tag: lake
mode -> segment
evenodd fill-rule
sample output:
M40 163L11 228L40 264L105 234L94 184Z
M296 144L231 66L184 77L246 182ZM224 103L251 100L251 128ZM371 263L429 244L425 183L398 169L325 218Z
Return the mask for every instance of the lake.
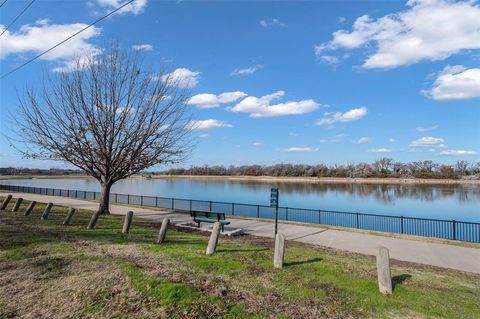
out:
M455 185L366 184L342 183L323 183L266 182L213 179L140 179L134 178L117 182L112 188L112 192L153 196L219 201L252 204L269 205L270 187L278 187L280 191L279 206L328 210L428 218L480 222L480 185L465 184ZM0 184L6 184L79 190L98 191L100 186L95 180L87 178L61 178L57 179L33 179L1 180Z

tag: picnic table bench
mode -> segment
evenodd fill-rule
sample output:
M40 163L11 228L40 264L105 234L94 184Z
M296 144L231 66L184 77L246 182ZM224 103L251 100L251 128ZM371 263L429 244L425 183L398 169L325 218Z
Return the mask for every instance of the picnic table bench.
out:
M209 223L213 223L218 222L221 224L222 233L224 230L224 225L229 225L231 221L227 221L225 218L225 213L208 212L198 211L191 211L190 214L193 218L194 222L198 223L198 227L200 227L201 222Z

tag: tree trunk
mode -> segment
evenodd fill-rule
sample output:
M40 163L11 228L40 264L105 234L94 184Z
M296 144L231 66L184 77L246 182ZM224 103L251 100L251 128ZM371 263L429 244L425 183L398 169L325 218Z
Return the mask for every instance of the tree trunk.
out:
M110 192L112 184L102 184L101 187L101 192L99 202L99 209L98 211L100 215L110 215L109 206Z
M109 209L109 203L111 184L103 183L101 185L101 192L99 202L99 207L98 211L93 214L87 227L87 229L93 229L96 225L98 219L100 215L108 215L110 214Z

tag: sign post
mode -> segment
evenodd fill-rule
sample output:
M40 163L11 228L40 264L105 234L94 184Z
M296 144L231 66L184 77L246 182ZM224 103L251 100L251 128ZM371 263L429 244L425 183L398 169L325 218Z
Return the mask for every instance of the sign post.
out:
M278 227L278 202L279 192L278 188L271 188L270 206L273 207L275 207L275 236L277 235Z

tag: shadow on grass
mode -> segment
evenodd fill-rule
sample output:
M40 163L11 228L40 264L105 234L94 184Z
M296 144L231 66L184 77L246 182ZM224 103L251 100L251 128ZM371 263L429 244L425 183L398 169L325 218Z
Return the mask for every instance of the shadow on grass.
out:
M406 281L409 280L412 276L409 274L403 274L399 275L392 277L392 289L394 290L396 286L397 285L402 284Z
M309 260L303 260L288 262L284 262L284 264L283 265L287 267L292 266L305 264L309 264L319 262L323 260L324 259L320 258L316 257L318 258L307 259Z

